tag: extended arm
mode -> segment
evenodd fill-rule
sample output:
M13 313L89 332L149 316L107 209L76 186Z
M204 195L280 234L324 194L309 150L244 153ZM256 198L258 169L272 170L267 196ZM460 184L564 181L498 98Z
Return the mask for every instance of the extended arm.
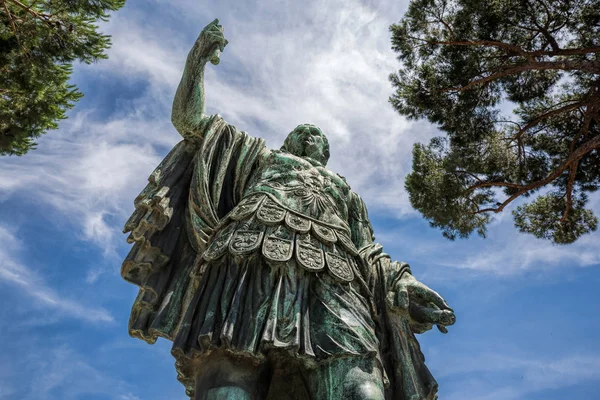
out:
M384 252L381 245L374 243L373 231L369 221L366 206L360 197L352 192L350 204L350 223L353 242L359 250L359 254L363 261L363 276L373 292L384 291L386 307L397 313L407 313L410 318L410 324L413 331L418 334L430 329L435 323L443 334L447 332L445 326L454 324L455 318L454 313L440 295L414 278L409 267L406 263L394 261Z
M204 75L205 67L208 61L215 65L219 63L219 55L227 44L227 40L223 37L223 28L218 23L217 18L203 29L187 57L185 68L174 99L172 111L172 123L181 135L186 138L201 135L202 127L207 118L205 114Z

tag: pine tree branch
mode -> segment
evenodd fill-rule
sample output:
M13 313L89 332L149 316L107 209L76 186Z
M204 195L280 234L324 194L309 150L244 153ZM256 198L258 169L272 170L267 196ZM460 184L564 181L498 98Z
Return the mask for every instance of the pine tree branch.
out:
M22 49L20 41L17 32L16 26L13 19L12 15L9 10L5 0L2 0L3 6L8 17L9 18L10 24L14 33L15 38L19 47Z
M442 41L428 40L420 37L408 36L410 39L422 41L430 45L446 45L469 46L473 46L496 47L501 48L512 51L519 54L525 55L526 51L524 51L521 47L502 42L497 41L485 40L477 40L473 41L469 40L462 40Z
M553 70L574 71L578 71L587 72L593 74L600 75L600 61L574 60L564 60L562 61L550 61L536 62L532 64L532 69L539 70Z
M572 197L573 187L579 162L575 161L569 168L569 176L566 189L566 203L563 215L560 221L562 223L566 222L569 212L572 207ZM594 103L593 103L588 106L586 112L584 115L584 122L580 131L573 140L570 145L570 153L573 153L576 144L580 137L582 137L584 141L589 135L589 128L592 121L597 114L595 111L596 108ZM597 99L595 103L599 102Z
M570 153L572 153L578 140L582 137L584 141L588 136L589 132L589 128L594 116L598 113L595 112L595 103L598 103L599 100L596 100L596 102L589 103L583 116L584 120L581 128L578 134L573 139L570 145Z
M580 159L593 150L600 148L600 136L597 136L592 139L584 143L570 154L566 161L545 178L526 185L516 184L508 182L484 182L473 185L466 189L467 193L479 188L490 187L508 187L520 190L511 196L496 208L489 208L478 210L475 214L487 212L492 212L499 213L512 201L531 190L537 189L548 184L556 179L566 170L571 167L574 163L578 163Z
M450 33L452 37L453 35L454 37L454 32L452 28L443 18L444 13L446 10L446 3L444 3L443 6L442 10L440 12L439 18L439 22L443 24Z
M494 47L508 50L528 58L532 57L551 56L559 56L582 55L600 52L600 46L596 46L581 48L575 48L552 50L543 50L529 51L523 50L520 46L512 45L508 43L498 41L486 40L467 40L445 41L435 41L413 36L408 36L408 38L425 42L425 44L436 45L476 46Z
M440 21L446 28L450 33L453 37L454 36L454 32L450 25L445 21L441 18L440 17Z
M554 37L547 31L547 29L538 26L542 35L547 39L554 53L555 52L556 53L561 51L561 49L558 43Z
M563 56L578 55L582 55L594 53L600 53L600 47L595 46L593 47L564 49L548 51L538 51L530 52L531 55L535 57L542 56Z
M479 214L487 212L492 212L497 213L502 212L503 209L514 200L522 195L528 191L526 190L521 190L510 197L496 208L491 208L481 209L473 213L475 214Z
M442 92L460 92L468 90L476 86L488 83L506 76L523 72L528 71L556 70L571 71L573 70L587 72L600 75L600 62L594 61L569 61L547 62L537 62L535 61L524 64L505 67L504 71L493 73L483 78L477 79L461 87L441 89Z
M52 23L48 20L53 16L49 14L39 13L31 9L31 6L28 6L24 4L17 0L6 0L20 7L33 16L33 17L38 19L45 23L51 27L53 27Z
M510 123L515 125L519 127L519 130L522 126L522 125L515 121L509 120L495 120L494 123Z
M573 187L576 175L578 165L578 161L575 161L569 168L569 178L567 183L566 194L566 202L565 209L560 221L562 223L566 222L569 212L572 207L572 197Z
M570 111L581 106L586 104L582 101L579 101L572 104L567 105L562 107L545 113L535 118L520 129L511 139L516 140L520 138L525 132L545 119L546 119L555 115Z
M475 184L469 187L464 191L466 192L470 192L476 189L488 187L505 187L517 189L522 189L528 187L528 185L519 184L508 182L504 182L498 181L500 182L488 181L483 181L483 182Z
M537 18L535 11L531 8L532 13L531 17L534 24L538 29L540 33L544 36L550 45L554 52L560 51L560 47L556 39L552 36L548 30L550 21L552 21L551 14L549 9L547 5L542 1L536 1L541 4L544 8L546 13L547 19L546 23L543 27L538 23Z
M481 178L480 178L476 175L468 171L462 170L456 170L455 173L460 173L468 175L472 177L479 182L483 182Z

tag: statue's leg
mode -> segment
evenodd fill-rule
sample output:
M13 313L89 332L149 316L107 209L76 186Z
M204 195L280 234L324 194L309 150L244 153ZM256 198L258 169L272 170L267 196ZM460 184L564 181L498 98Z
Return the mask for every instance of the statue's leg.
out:
M373 357L367 356L363 358L357 357L341 358L322 365L315 369L306 372L308 390L311 392L311 399L328 400L338 399L357 400L385 400L383 378L382 371L378 361Z
M194 400L261 400L266 398L272 374L270 366L265 362L257 364L255 360L247 357L234 356L218 351L200 360L197 369Z

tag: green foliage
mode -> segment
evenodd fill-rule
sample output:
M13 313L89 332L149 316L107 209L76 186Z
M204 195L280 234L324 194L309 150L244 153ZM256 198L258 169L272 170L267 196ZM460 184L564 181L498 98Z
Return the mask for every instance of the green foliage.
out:
M565 244L574 242L582 235L586 233L597 229L598 220L591 211L584 208L585 203L587 199L583 196L574 200L571 206L572 207L565 220L561 220L566 206L566 198L559 193L551 193L551 194L539 196L535 201L529 204L517 207L513 214L515 218L515 224L520 231L532 234L539 238L548 239L552 240L557 243L561 243Z
M390 79L396 91L389 101L399 113L413 119L426 118L447 134L447 140L436 138L427 146L416 144L413 153L413 169L406 182L412 205L448 238L467 237L474 231L483 236L492 214L500 212L515 199L534 195L544 188L554 194L539 197L533 203L519 207L514 214L517 227L522 231L560 243L571 243L583 234L596 229L597 222L591 211L585 209L587 193L595 191L600 183L600 9L597 0L490 0L412 0L403 20L391 26L393 47L403 65Z
M0 0L0 155L22 155L35 147L34 139L50 129L56 129L58 120L66 118L65 114L82 96L75 86L68 83L74 61L89 63L106 57L104 52L110 45L110 37L98 32L97 21L107 21L108 12L117 10L123 6L125 0Z

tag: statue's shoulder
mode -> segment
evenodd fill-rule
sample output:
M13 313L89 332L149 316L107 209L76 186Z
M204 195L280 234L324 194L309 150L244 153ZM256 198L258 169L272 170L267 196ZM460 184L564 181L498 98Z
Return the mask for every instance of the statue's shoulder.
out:
M224 141L226 145L236 144L236 146L241 143L242 146L248 147L258 151L266 150L266 141L262 138L248 134L248 133L227 122L220 114L214 114L204 118L197 128L192 137L187 139L199 141L206 143L214 143Z
M300 157L298 157L292 154L287 151L279 149L271 149L270 151L273 156L281 158L292 159L300 159Z
M336 176L341 180L349 187L351 186L348 183L346 177L338 173L335 173Z
M356 220L366 222L369 220L368 215L367 207L361 196L355 191L350 191L350 203L349 208L351 216Z
M292 154L284 150L276 149L269 149L269 158L271 163L276 164L283 164L287 165L291 167L298 166L310 167L310 163L302 158Z

